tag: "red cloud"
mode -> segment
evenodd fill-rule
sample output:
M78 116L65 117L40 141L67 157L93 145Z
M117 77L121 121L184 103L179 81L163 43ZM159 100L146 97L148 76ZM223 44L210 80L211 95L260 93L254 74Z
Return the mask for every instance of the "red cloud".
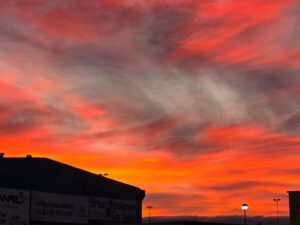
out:
M294 6L295 2L291 0L278 0L271 3L267 1L235 1L201 4L193 4L193 17L185 22L181 30L185 35L185 37L177 41L178 48L170 57L174 59L179 59L199 57L203 56L216 63L227 65L244 63L252 65L258 65L271 63L281 63L279 55L285 55L285 51L290 50L275 47L276 44L280 45L284 38L281 34L285 32L285 26L291 22L286 10L290 9Z

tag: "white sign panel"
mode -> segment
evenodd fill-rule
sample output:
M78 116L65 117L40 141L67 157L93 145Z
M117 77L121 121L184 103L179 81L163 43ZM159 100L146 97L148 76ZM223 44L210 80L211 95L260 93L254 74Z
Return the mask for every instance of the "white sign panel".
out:
M0 188L0 224L3 225L28 225L29 223L29 193L28 191L12 189Z
M32 195L31 201L32 199L31 208L31 217L32 221L58 222L59 223L73 223L88 224L88 203L87 198L79 196L68 195L58 194L39 192L32 192L31 197Z
M132 200L128 200L112 199L96 197L90 197L89 200L89 219L91 220L104 221L121 222L128 223L133 222L137 222L136 207L136 202Z
M89 219L94 220L107 221L111 221L111 212L109 209L109 199L107 198L89 197Z

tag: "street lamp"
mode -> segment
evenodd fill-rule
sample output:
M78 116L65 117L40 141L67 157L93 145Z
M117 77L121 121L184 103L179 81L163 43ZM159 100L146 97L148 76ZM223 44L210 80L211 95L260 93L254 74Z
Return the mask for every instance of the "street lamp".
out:
M272 200L276 202L277 210L277 224L279 225L279 203L280 199L279 198L276 198Z
M154 207L150 205L148 207L147 205L149 215L148 219L149 217L149 224L151 221L151 209Z
M243 210L244 214L244 225L246 225L246 210L248 209L248 205L244 203L243 205L242 203L241 209Z

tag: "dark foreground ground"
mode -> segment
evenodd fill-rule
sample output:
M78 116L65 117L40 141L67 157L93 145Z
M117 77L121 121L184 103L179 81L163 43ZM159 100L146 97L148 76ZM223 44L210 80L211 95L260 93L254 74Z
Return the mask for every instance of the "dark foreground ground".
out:
M189 216L167 217L151 217L151 218L150 222L148 217L144 217L143 219L143 223L152 223L169 222L173 222L173 223L166 223L166 225L173 225L171 224L178 225L174 223L175 220L176 221L185 221L184 225L204 225L209 224L213 225L232 224L244 224L244 219L242 216L238 216L232 215L234 216L223 216L209 217ZM256 217L247 217L247 225L259 225L257 224L266 225L277 225L277 219L278 218L274 217L254 216ZM286 217L279 217L279 224L282 225L288 225L290 224L289 217L285 216Z

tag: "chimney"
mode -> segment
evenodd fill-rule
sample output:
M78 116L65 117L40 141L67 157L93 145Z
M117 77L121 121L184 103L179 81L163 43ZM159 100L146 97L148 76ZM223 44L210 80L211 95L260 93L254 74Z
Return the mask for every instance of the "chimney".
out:
M0 159L4 158L4 154L6 153L0 153Z
M27 159L31 159L32 157L33 156L29 154L27 155L26 156Z

